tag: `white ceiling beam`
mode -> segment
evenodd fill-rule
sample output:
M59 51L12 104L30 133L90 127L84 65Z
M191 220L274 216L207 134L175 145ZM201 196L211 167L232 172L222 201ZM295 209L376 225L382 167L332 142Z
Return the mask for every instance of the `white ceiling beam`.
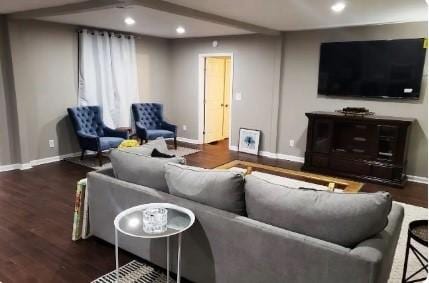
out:
M135 5L137 5L156 10L209 22L234 27L256 33L271 35L280 35L279 31L272 29L236 20L213 14L204 12L172 3L160 0L89 0L89 1L67 4L59 6L44 8L12 13L8 15L10 18L17 19L32 19L78 13L111 8Z
M136 1L132 0L89 0L89 1L74 3L51 7L30 10L19 12L12 13L8 15L10 18L19 19L34 19L52 16L56 16L98 10L119 7L131 5Z
M184 16L217 24L225 25L249 31L256 33L271 35L280 35L280 31L256 25L232 19L198 10L183 6L161 0L135 0L134 2L139 5L144 7L153 9L174 14Z

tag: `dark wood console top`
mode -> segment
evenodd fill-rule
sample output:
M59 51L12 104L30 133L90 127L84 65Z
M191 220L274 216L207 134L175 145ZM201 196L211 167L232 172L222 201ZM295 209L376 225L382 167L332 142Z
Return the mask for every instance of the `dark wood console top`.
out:
M412 118L387 116L373 115L368 115L364 116L360 115L348 115L341 113L337 112L319 111L313 111L315 112L310 112L306 113L306 116L328 116L332 118L333 118L337 117L343 119L365 120L386 121L395 121L409 123L413 123L416 119Z

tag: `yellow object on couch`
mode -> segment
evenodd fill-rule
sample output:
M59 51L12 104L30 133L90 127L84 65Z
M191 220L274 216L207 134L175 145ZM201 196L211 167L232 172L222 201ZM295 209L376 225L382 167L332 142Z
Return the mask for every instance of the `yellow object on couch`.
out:
M136 147L140 146L139 145L139 144L137 140L127 139L129 140L126 140L122 141L122 143L117 147L121 148Z

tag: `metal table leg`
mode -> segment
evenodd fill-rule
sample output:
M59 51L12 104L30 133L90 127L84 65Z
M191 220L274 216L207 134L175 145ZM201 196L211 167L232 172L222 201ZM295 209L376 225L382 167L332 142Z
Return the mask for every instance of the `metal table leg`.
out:
M167 283L169 282L169 275L170 269L170 265L169 254L170 256L169 247L169 238L171 237L167 237L166 239L167 243Z
M178 236L178 251L177 268L177 277L176 282L179 283L180 283L180 265L181 251L181 247L182 233L179 233Z
M118 249L118 232L116 228L115 229L115 253L116 269L116 282L120 283L119 282L119 266Z

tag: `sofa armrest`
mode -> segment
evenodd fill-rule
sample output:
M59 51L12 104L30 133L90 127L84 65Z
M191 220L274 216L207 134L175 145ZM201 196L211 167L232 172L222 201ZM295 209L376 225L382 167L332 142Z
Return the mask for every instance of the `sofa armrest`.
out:
M121 131L109 128L110 127L105 127L103 128L104 134L104 136L109 137L119 137L124 139L128 139L128 132L126 131Z
M374 273L374 282L387 282L389 277L398 240L400 235L404 214L404 207L398 204L393 203L391 211L388 217L388 224L382 232L371 238L362 242L352 249L350 253L352 255L363 259L372 265L372 269L379 272Z

